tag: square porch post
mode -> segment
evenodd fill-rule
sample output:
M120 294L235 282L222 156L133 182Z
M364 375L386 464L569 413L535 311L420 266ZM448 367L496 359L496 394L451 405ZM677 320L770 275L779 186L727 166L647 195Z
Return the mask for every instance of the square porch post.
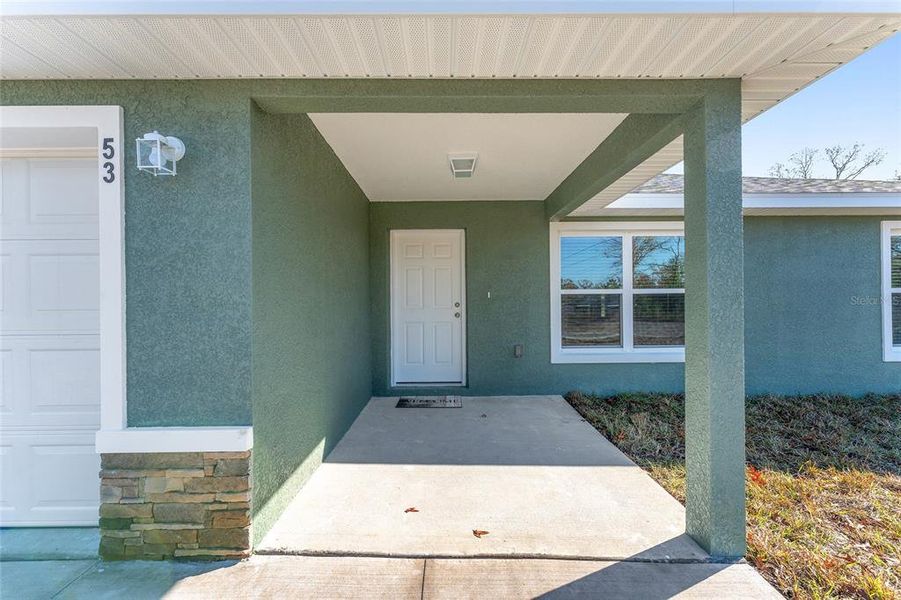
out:
M712 86L701 103L688 114L684 136L686 269L685 296L686 357L685 361L686 419L686 460L687 478L686 501L687 532L714 557L741 557L745 551L745 420L742 196L741 191L741 93L739 80L724 80Z

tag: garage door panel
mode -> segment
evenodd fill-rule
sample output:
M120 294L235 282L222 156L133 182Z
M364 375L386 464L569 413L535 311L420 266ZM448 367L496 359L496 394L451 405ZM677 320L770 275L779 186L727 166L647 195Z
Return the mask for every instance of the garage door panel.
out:
M61 435L57 436L41 435L29 448L31 455L34 510L43 510L59 508L81 509L86 507L96 512L99 499L98 477L86 478L82 474L93 472L99 475L100 467L99 456L95 453L93 435L84 436Z
M13 353L11 349L5 348L0 348L0 425L2 425L4 419L13 409L13 392L15 381L15 372L13 362Z
M51 414L82 412L98 412L99 382L96 376L99 369L99 349L58 349L29 350L29 369L31 393L30 409L32 413Z
M98 224L98 182L95 159L77 160L33 160L29 161L30 172L29 183L29 224L36 225L53 223L84 224Z
M6 525L96 524L98 516L99 496L98 474L100 469L100 458L94 451L94 430L76 431L75 430L4 433L2 488L0 492L0 519Z
M0 315L3 314L4 308L11 305L9 296L13 294L17 287L13 285L11 266L12 268L11 257L6 251L0 254ZM4 251L6 247L6 243L4 243Z
M44 335L3 336L1 352L9 377L4 377L3 428L30 427L99 426L100 415L99 400L99 335L48 336Z
M16 467L24 462L19 457L21 446L13 443L13 439L4 433L3 443L0 447L0 520L5 524L7 520L15 511L18 506L22 506L28 501L24 499L25 488L17 483L20 476Z
M97 237L98 225L98 187L96 159L41 159L5 159L0 162L0 187L3 197L0 205L3 221L3 239L91 239Z
M94 439L100 420L98 174L96 159L16 159L0 160L0 203L2 255L0 259L0 438L0 525L97 525L99 503L99 455L95 454Z
M28 255L31 311L53 313L91 312L96 316L99 299L99 252L85 253L66 252L65 244L57 244L58 251L53 253L42 253L36 252ZM40 315L41 318L56 318L56 314L51 315ZM92 318L91 323L96 324L96 320Z
M99 328L99 253L97 240L20 240L4 242L5 259L2 270L4 299L2 322L4 333L45 332L49 333L96 332Z

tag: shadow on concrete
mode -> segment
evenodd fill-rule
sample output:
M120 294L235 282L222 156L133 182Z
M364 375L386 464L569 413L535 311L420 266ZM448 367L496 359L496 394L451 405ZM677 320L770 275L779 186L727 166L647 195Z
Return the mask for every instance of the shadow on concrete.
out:
M373 398L359 415L351 428L327 457L324 463L412 465L587 466L635 467L634 463L601 435L559 396L513 396L509 397L464 397L462 408L396 408L397 398Z
M619 561L614 562L596 571L573 580L545 593L535 596L546 600L577 597L605 597L621 599L661 600L674 597L694 587L700 583L735 564L697 561L686 561L668 562L658 560L661 555L678 556L685 543L692 540L686 533Z

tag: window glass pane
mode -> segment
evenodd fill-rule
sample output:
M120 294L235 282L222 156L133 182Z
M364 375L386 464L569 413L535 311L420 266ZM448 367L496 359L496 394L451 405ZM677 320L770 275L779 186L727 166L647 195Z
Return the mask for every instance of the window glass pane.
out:
M562 237L560 241L561 245L561 289L620 289L622 285L622 237Z
M684 346L684 293L676 294L642 294L634 296L633 326L634 346Z
M893 346L901 346L901 293L892 294L892 326L892 342Z
M891 282L891 288L901 288L901 235L896 235L890 237L890 246Z
M684 288L684 236L634 236L633 241L633 284L635 288L642 289L665 288Z
M621 347L621 294L567 294L561 296L562 314L562 347L599 346Z

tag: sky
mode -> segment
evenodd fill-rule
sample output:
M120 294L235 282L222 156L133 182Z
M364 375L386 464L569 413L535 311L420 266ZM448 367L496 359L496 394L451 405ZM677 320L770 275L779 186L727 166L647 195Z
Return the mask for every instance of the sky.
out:
M743 174L747 176L767 176L769 168L776 162L785 162L789 155L805 147L818 148L839 144L849 146L856 142L864 144L866 150L883 148L887 156L882 163L865 171L858 179L891 179L897 171L901 175L901 33L899 33L743 125ZM821 152L814 176L829 176L831 167ZM682 173L681 163L667 172Z

